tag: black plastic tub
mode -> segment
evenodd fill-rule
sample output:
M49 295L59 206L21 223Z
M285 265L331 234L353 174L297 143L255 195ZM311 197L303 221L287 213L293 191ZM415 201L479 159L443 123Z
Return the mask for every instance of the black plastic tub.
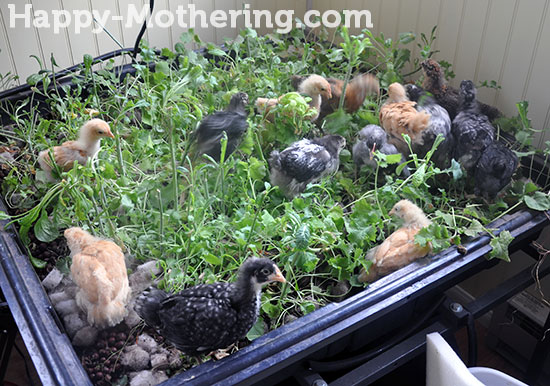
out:
M302 371L308 360L320 361L338 356L344 352L353 352L378 342L378 337L403 327L415 312L424 308L444 291L480 270L492 267L498 262L486 260L485 256L491 249L489 235L481 235L465 244L468 253L462 255L454 246L430 258L418 261L379 280L358 294L340 303L333 303L266 334L235 354L216 362L210 361L171 378L161 384L167 386L183 384L195 385L270 384L291 384L289 378ZM28 258L21 251L13 226L6 227L7 221L0 221L0 285L43 384L70 385L92 385L63 328ZM542 228L550 224L550 213L522 210L495 221L488 227L510 231L515 238L510 249L516 249L523 243L536 239ZM547 170L542 159L533 163L527 162L523 167L533 169L536 173ZM9 95L11 101L24 99L29 90L22 88L19 93ZM134 70L129 64L119 69L121 77ZM0 211L7 210L0 199ZM71 84L67 78L62 83Z
M418 300L439 294L474 273L493 265L495 261L488 261L484 256L491 250L489 236L482 235L465 244L468 251L464 256L453 246L431 258L418 261L394 273L379 280L360 293L340 303L332 303L293 322L266 334L235 354L216 362L210 361L169 379L163 385L168 386L182 384L199 385L228 384L274 384L284 380L300 370L302 363L311 359L320 360L334 356L344 350L357 350L394 328L397 320L406 320ZM0 223L0 285L36 368L44 384L86 385L91 383L57 317L48 297L27 257L21 253L13 227L6 227L6 220ZM523 210L492 223L489 227L510 231L515 238L511 248L524 241L536 238L542 228L550 224L549 213L527 211ZM0 202L0 210L5 210L4 204Z

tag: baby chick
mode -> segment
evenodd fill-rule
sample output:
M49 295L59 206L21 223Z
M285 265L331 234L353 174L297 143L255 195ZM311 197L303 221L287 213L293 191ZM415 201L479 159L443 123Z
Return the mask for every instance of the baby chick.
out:
M423 139L421 144L413 141L412 148L414 153L423 158L432 147L435 140L439 133L445 138L439 145L431 158L437 167L444 168L449 167L449 162L452 157L451 153L453 148L453 138L451 132L451 120L447 111L437 103L435 99L427 94L423 89L413 84L407 84L405 88L407 92L409 99L417 103L416 109L430 114L430 118L428 126L422 133Z
M411 143L414 143L419 146L424 145L423 131L429 126L430 115L423 111L417 111L416 106L417 103L409 100L404 87L398 83L392 83L388 89L388 98L380 109L379 118L381 125L390 137L390 143L393 143L402 154L409 155L409 149L401 134L408 134L411 139Z
M257 320L259 311L262 286L273 281L284 282L286 281L279 269L271 260L263 258L250 258L240 267L237 280L232 283L218 283L197 285L186 289L176 294L170 294L154 288L147 289L136 300L135 310L141 318L180 350L189 355L195 355L225 348L244 337Z
M379 126L371 124L366 126L359 132L357 141L352 148L352 155L356 166L359 171L364 164L374 169L376 168L377 164L376 160L374 158L374 151L378 150L382 153L387 155L396 154L400 154L395 146L387 142L387 133ZM405 177L410 176L410 171L406 165L402 172ZM403 155L401 155L401 163L405 162ZM395 166L390 169L395 171Z
M72 256L71 273L73 280L79 288L76 297L77 304L86 313L89 324L101 328L113 326L121 322L128 312L126 306L129 297L130 291L124 256L120 247L111 241L105 240L92 236L86 231L78 227L73 227L65 230L64 235L67 241Z
M235 151L238 146L243 135L248 128L247 113L245 109L249 102L248 95L242 91L232 96L228 108L224 111L219 111L205 117L201 122L197 130L196 135L198 146L198 150L200 154L207 154L217 161L220 161L221 151L221 146L220 141L223 136L224 131L227 136L227 144L225 156L226 158Z
M473 172L480 157L488 145L494 142L494 129L486 115L480 113L478 104L476 98L477 91L472 81L468 80L462 80L460 87L461 104L460 111L452 123L452 132L455 142L454 153L454 157L469 174Z
M368 94L379 94L379 83L376 77L371 74L360 74L352 79L347 85L344 100L344 109L349 113L354 113L362 106ZM320 115L319 120L332 113L338 108L345 81L334 78L326 78L330 86L331 96L322 100ZM296 75L292 75L291 81L294 88L298 90L302 83L307 77Z
M339 154L346 144L346 140L342 136L336 135L328 135L321 138L305 139L295 142L281 152L275 150L271 153L269 161L270 169L270 180L273 185L277 185L286 196L287 198L291 199L305 190L307 185L318 181L325 176L335 173L339 167Z
M379 278L405 266L414 261L427 255L432 250L429 244L424 247L415 244L414 239L415 235L423 228L428 226L432 223L426 216L421 209L409 200L402 200L394 205L389 214L397 216L403 220L403 226L391 234L383 243L369 251L366 256L367 260L371 260L372 264L367 273L363 268L357 279L361 282L371 282Z
M88 121L80 128L79 136L78 140L65 142L60 146L56 146L51 149L45 150L39 153L38 158L38 163L46 175L47 180L51 182L55 181L52 175L53 163L57 164L62 171L67 171L71 169L75 161L84 166L90 156L91 157L100 149L100 140L105 137L114 138L109 126L105 121L96 118Z
M330 99L332 96L331 91L331 87L327 80L321 76L317 75L311 75L302 82L300 84L298 88L299 93L310 97L311 99L309 106L316 111L308 118L313 122L318 118L321 110L321 104L323 99ZM257 98L255 104L255 105L269 117L269 111L278 104L282 97L277 98Z
M428 59L420 63L424 74L424 79L422 85L424 89L432 94L440 105L447 110L451 120L454 119L460 110L460 90L448 85L440 65L439 63L432 59ZM479 112L487 116L490 121L491 121L503 115L497 108L480 102L476 102L479 108Z
M499 191L505 187L511 180L513 174L517 168L518 164L518 158L515 153L503 144L496 141L487 146L478 161L475 170L475 194L490 199L494 199Z

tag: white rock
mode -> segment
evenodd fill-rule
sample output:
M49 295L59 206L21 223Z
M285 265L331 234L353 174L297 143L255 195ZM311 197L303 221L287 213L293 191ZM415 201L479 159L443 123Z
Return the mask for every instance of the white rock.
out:
M68 315L74 313L78 313L80 310L75 300L73 299L69 299L67 300L61 301L54 305L55 310L62 316Z
M131 288L134 295L140 294L153 283L153 276L158 276L162 272L161 268L157 267L157 261L152 260L137 267L133 273L129 277L129 284Z
M68 293L64 291L60 291L62 292L56 292L49 295L50 299L50 300L54 306L58 303L66 300L70 299L70 297Z
M49 292L53 291L61 282L63 278L63 274L57 269L53 268L47 276L43 279L42 284L45 289Z
M97 341L98 329L92 326L87 326L78 331L74 336L72 340L72 344L76 346L85 347L93 345Z
M78 331L87 326L88 326L87 322L84 321L78 313L74 313L72 314L66 315L63 319L65 327L66 330L68 335L72 338Z
M124 318L124 322L129 328L133 328L134 327L141 322L141 319L138 314L134 311L133 306L134 302L130 302L128 306L128 315Z
M154 353L156 354L152 354L150 359L151 361L151 367L154 369L166 369L170 367L170 363L169 359L167 355L162 353Z
M157 342L152 337L145 333L143 333L137 337L137 345L149 353L153 353L157 351L158 346Z
M135 344L131 346L127 346L121 357L121 363L126 366L135 371L140 370L146 369L149 365L150 355L144 350Z
M168 379L165 373L161 371L152 371L146 370L135 373L130 374L130 386L153 386L163 382Z

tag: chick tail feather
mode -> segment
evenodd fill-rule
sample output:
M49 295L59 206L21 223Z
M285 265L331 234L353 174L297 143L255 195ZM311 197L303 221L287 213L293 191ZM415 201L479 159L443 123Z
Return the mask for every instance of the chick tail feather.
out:
M160 327L161 323L158 313L162 301L168 297L167 293L151 286L136 298L134 308L138 315L151 327L156 328Z
M271 168L278 169L276 170L281 170L282 168L280 160L280 155L279 151L275 150L271 152L268 162Z
M371 94L375 94L379 95L380 89L379 82L377 78L371 74L363 74L352 79L346 89L345 107L347 112L350 113L356 112L362 105L367 95Z
M373 261L376 253L378 246L369 250L365 258L368 261L372 261L372 265L369 268L368 273L363 267L358 277L358 281L362 283L375 281L380 276L379 274L378 267L375 261Z
M49 149L41 151L38 155L37 160L40 166L40 167L44 172L48 181L51 182L55 181L52 174L51 158L49 154L50 150Z

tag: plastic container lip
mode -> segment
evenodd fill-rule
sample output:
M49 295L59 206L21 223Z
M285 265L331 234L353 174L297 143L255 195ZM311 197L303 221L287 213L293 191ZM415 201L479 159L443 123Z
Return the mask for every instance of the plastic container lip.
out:
M504 385L509 386L529 386L522 382L517 379L512 377L505 373L495 369L484 367L472 367L468 369L476 378L487 386L500 386Z

